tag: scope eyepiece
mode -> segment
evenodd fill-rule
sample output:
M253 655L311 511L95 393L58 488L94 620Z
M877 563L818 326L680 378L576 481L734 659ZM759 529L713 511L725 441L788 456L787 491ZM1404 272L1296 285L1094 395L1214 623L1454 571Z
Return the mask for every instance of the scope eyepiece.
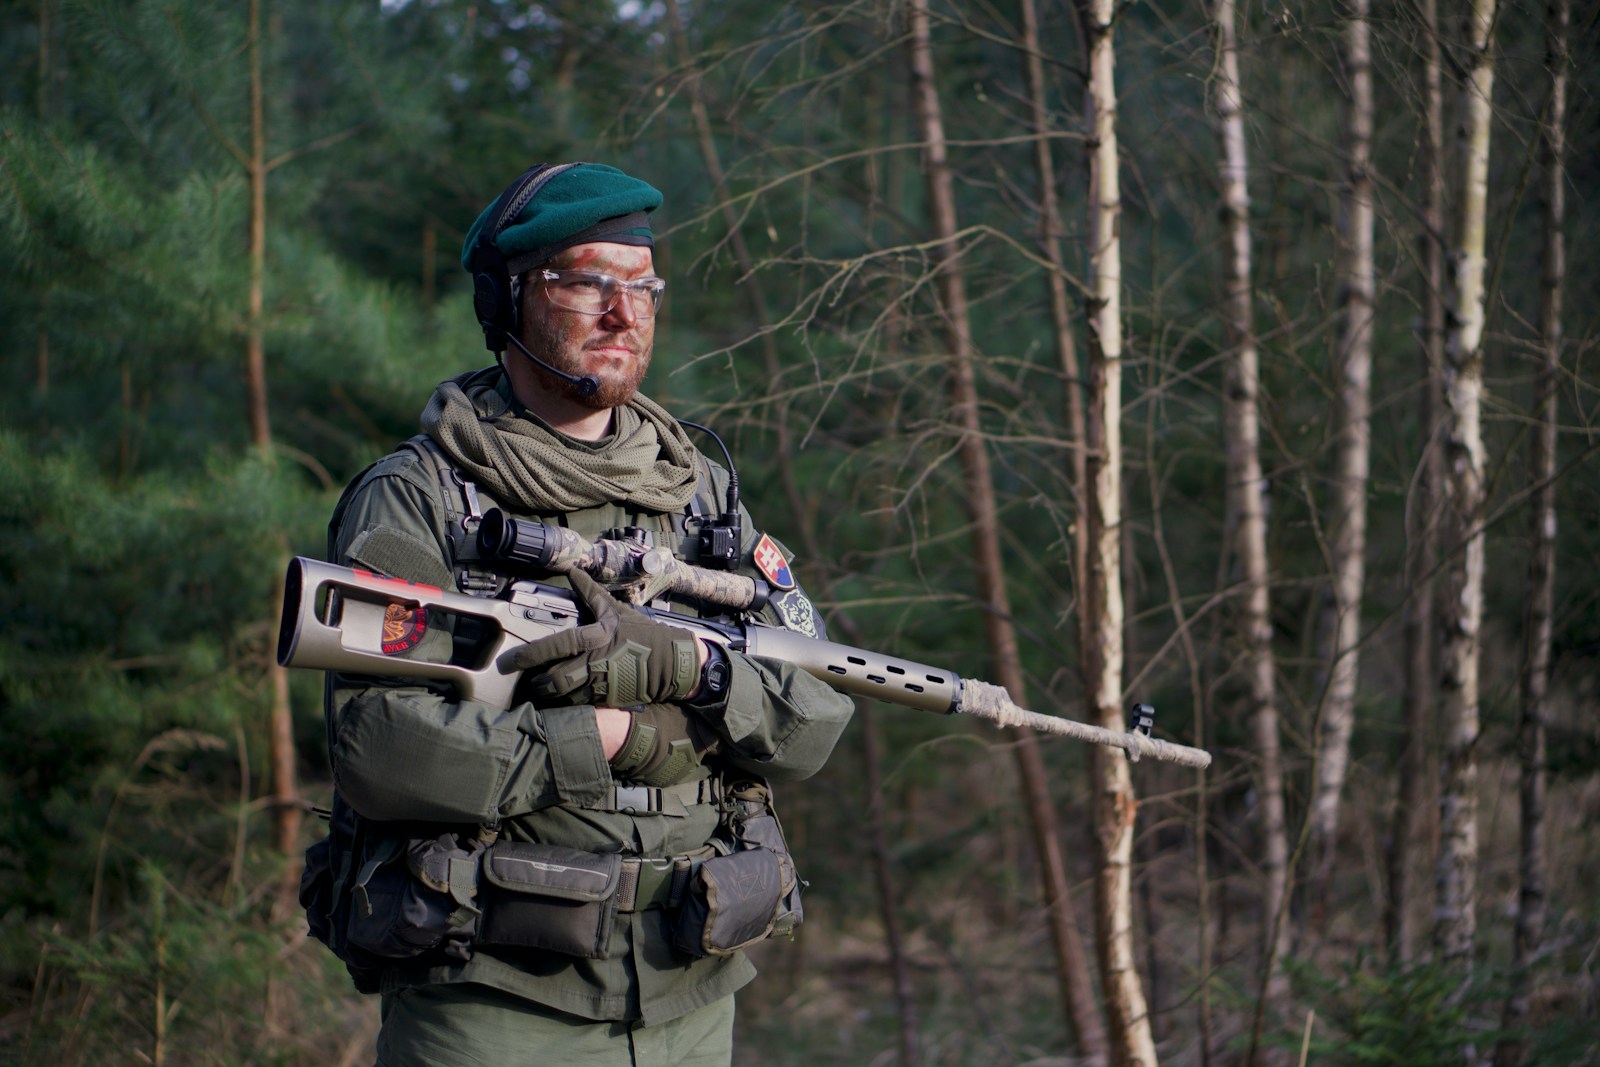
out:
M553 543L544 524L530 520L517 520L496 507L484 515L478 528L477 537L479 554L485 559L505 561L535 567L547 567L558 545Z

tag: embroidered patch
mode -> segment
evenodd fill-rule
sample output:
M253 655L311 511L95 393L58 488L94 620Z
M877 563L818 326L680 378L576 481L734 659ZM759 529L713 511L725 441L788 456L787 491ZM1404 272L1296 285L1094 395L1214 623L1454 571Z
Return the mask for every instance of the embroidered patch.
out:
M812 638L819 637L814 607L805 594L796 589L776 597L771 601L782 619L786 628Z
M764 533L753 551L753 560L758 569L772 586L781 590L791 590L795 588L795 583L787 561L775 542Z
M386 655L399 655L417 646L425 635L428 629L426 608L419 605L411 608L399 603L391 603L386 607L383 628L382 652Z

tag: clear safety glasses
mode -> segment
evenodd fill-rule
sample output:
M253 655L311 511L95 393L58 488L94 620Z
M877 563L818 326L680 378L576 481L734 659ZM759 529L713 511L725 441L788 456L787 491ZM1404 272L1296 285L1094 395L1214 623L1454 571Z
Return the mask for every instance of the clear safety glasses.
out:
M549 299L555 306L585 315L600 316L614 309L625 293L636 317L643 319L653 318L667 283L661 278L649 277L626 282L607 274L596 272L542 269L541 273Z

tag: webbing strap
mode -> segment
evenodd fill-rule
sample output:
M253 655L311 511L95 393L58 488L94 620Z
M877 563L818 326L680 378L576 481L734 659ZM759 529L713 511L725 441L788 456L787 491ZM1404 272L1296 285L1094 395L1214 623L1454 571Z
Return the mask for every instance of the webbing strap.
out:
M435 442L424 433L403 442L405 446L427 459L434 469L445 517L445 532L450 544L455 583L464 592L470 595L490 597L497 595L504 586L505 578L494 571L476 565L479 561L477 550L476 532L485 510L477 484L462 476Z
M696 870L715 851L708 846L692 853L667 858L633 857L623 859L617 893L618 912L629 913L658 908L673 908L681 904Z
M620 813L686 815L689 806L718 802L722 795L720 779L714 776L663 788L629 783L614 783L610 793L596 810L606 810Z

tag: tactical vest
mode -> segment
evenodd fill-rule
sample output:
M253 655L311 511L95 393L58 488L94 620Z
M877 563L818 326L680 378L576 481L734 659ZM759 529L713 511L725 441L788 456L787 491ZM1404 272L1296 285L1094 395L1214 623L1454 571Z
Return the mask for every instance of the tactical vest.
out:
M578 957L603 958L616 914L652 907L679 909L674 944L689 956L729 955L772 934L790 931L802 918L800 887L765 781L747 778L728 783L714 775L673 786L653 787L617 782L602 810L639 814L681 811L694 804L718 803L723 819L716 841L693 854L653 860L497 840L498 828L390 827L366 821L335 793L327 837L308 849L300 894L311 932L345 962L360 992L376 992L385 967L429 952L464 961L479 944L550 950ZM448 574L438 574L438 557L397 537L361 545L363 561L380 569L488 598L501 594L510 579L481 558L476 533L483 516L499 502L456 469L431 438L421 434L400 445L418 456L437 481L449 549ZM698 556L697 524L709 521L720 509L707 460L695 453L698 487L681 514L627 513L626 525L643 529L690 563ZM351 497L374 467L369 467L349 483L329 523L328 556L337 559L337 534ZM750 897L751 885L772 887L764 895ZM535 516L546 522L562 523L564 515ZM329 752L335 743L329 718Z

